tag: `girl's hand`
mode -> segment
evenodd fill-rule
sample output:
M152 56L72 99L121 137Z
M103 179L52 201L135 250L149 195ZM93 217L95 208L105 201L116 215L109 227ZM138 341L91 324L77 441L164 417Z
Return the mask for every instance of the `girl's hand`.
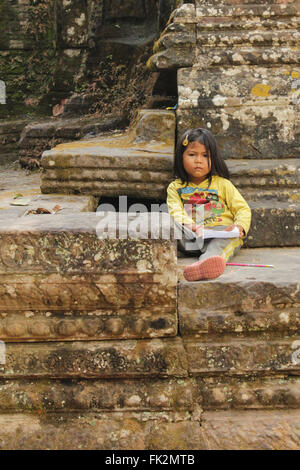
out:
M194 232L195 232L198 237L202 237L203 233L203 228L202 226L198 226L195 224L186 224L185 226Z
M243 227L239 225L233 225L235 224L231 225L224 229L224 231L230 231L234 229L236 227L238 228L240 233L239 237L241 238L245 236L245 233Z

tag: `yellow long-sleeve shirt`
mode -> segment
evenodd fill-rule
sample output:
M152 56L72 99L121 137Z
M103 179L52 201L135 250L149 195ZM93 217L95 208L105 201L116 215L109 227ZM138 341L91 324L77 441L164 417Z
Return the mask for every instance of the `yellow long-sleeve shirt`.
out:
M233 224L242 226L246 234L248 233L251 221L251 211L246 201L232 183L228 180L222 177L216 175L212 177L211 184L208 189L208 179L197 185L193 183L182 184L180 179L177 179L168 186L167 193L167 203L170 215L179 223L188 225L196 223L195 214L199 205L204 205L204 223L205 227L212 227L220 225L228 226ZM196 210L191 211L192 205Z

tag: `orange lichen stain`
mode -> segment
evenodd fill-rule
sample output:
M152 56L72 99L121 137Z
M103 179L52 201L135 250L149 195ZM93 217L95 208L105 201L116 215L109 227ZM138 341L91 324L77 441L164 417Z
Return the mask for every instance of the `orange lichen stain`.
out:
M300 75L300 73L295 71L294 70L291 74L291 77L294 78L298 78Z
M263 84L257 84L252 88L251 93L256 96L263 97L270 96L269 93L269 92L271 88L269 85Z

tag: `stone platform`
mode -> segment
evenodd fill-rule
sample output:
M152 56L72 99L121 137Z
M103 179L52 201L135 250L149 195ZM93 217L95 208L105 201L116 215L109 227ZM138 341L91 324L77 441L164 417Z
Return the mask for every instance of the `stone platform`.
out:
M63 194L55 194L43 195L40 188L41 180L41 171L29 172L11 165L3 165L0 169L0 218L4 221L11 218L25 216L28 212L36 210L40 208L50 211L56 206L59 206L59 212L62 214L93 211L95 211L99 200L91 196L75 196Z
M82 141L63 144L43 153L41 163L43 168L41 189L43 193L59 193L101 196L113 196L120 194L132 197L142 198L165 199L166 188L172 178L173 160L175 136L175 116L172 111L156 110L142 110L129 132L117 135L103 136Z
M177 450L210 449L300 449L300 342L299 249L299 176L298 117L295 90L290 89L299 72L298 2L279 1L270 5L196 0L175 12L150 61L159 70L182 69L178 71L179 98L177 114L179 132L187 125L210 127L221 143L235 182L252 207L253 219L247 246L269 248L243 248L234 261L273 264L274 268L229 267L217 280L187 283L182 276L183 266L195 260L176 257L176 242L168 229L167 214L158 223L155 215L145 215L138 237L105 238L101 222L112 219L112 214L93 213L99 197L125 195L141 199L165 199L166 186L172 178L175 129L174 112L143 110L131 130L125 134L67 143L43 153L42 195L35 174L27 185L4 173L0 189L0 449L173 449ZM57 213L26 215L27 210L52 209L55 204L62 207ZM11 206L18 192L30 199L28 206ZM157 224L152 234L146 220ZM34 138L37 128L33 126L28 135Z
M300 319L299 272L300 249L296 248L242 249L235 261L274 264L274 268L227 267L225 273L217 280L187 283L182 276L183 266L194 259L180 258L177 263L175 241L165 236L168 232L165 219L159 237L115 240L98 237L97 226L103 214L79 213L1 217L1 273L0 336L2 343L0 371L0 448L5 449L292 449L299 447L299 323ZM3 343L5 347L5 363L3 363Z
M173 112L158 110L143 110L130 130L124 134L96 138L63 144L43 153L41 180L41 191L46 194L58 193L97 197L114 197L118 195L124 195L140 201L146 199L166 201L166 188L173 179L173 167L175 128L175 117ZM296 158L260 159L237 159L238 154L234 154L227 161L232 181L246 198L252 210L252 224L247 241L248 247L281 246L299 246L300 208L299 204L300 160Z

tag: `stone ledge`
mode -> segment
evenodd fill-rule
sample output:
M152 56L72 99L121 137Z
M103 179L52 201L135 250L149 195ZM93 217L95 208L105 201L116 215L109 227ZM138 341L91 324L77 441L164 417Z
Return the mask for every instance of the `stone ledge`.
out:
M179 277L180 281L179 288L179 308L183 307L187 309L206 309L210 311L215 311L215 299L218 298L217 310L246 313L253 311L269 312L277 308L299 307L300 294L298 288L300 280L299 266L300 248L290 247L292 248L272 248L242 249L232 261L239 263L249 263L274 265L274 268L262 268L235 266L227 266L224 273L217 279L208 281L188 282L183 279L182 271L184 266L198 260L194 258L182 258L178 260Z
M262 411L258 410L240 411L236 410L224 411L217 411L205 412L203 415L203 422L201 427L203 440L209 450L298 450L300 439L300 409L296 410L288 410Z
M300 242L299 232L300 222L300 204L298 201L294 202L271 201L261 201L248 201L252 211L252 220L250 229L245 244L248 247L280 247L299 246Z
M267 342L263 340L251 339L242 340L221 338L217 342L213 340L210 342L197 341L196 339L184 339L185 347L189 364L189 372L194 376L202 376L219 375L238 376L273 375L287 373L293 375L300 375L300 361L297 362L293 361L294 345L294 341L299 340L299 335L298 337L287 339L277 339L274 337Z
M213 377L205 378L197 378L198 389L198 393L201 398L201 405L204 410L246 409L253 409L257 410L268 409L276 410L293 409L300 409L300 377L282 376L276 377L255 377L255 379L247 379Z
M261 311L250 311L251 307L249 304L249 312L243 311L246 304L246 300L240 311L221 311L223 310L209 311L206 309L185 309L183 305L179 308L180 322L180 330L182 337L193 337L203 341L214 338L220 338L229 335L235 338L257 337L267 340L271 339L275 334L278 337L294 336L299 333L300 325L300 308L283 307L276 309L276 306L269 305L268 311L263 305Z
M177 335L178 325L176 311L176 299L174 294L173 303L169 298L169 305L156 305L151 298L148 306L146 306L147 296L143 298L144 306L135 308L124 305L119 308L112 309L101 306L99 301L97 310L87 310L87 304L84 311L78 309L78 304L76 300L67 305L64 298L64 303L56 312L47 307L46 302L39 305L39 311L26 310L26 306L20 307L16 313L1 306L0 317L0 328L1 340L7 342L70 341L78 340L83 341L98 340L172 337ZM83 290L85 296L90 293L87 288ZM74 291L83 287L75 286ZM54 300L49 296L49 303ZM69 307L69 311L61 311ZM54 286L48 286L49 291ZM112 289L110 285L107 290ZM120 290L120 295L124 294ZM66 288L65 284L62 289Z
M53 215L30 215L16 219L12 217L6 220L0 213L0 235L3 247L1 251L0 272L25 273L73 272L80 274L84 272L95 273L111 273L117 269L118 274L134 274L149 273L158 271L163 273L166 266L166 259L175 265L175 255L173 233L169 215L162 213L160 218L156 218L154 214L142 214L140 219L135 213L121 217L118 231L115 237L113 232L108 232L109 238L104 235L107 219L111 218L112 214L108 212L94 213L80 213L64 215L58 213ZM143 227L136 230L133 237L128 237L128 226L137 219ZM14 243L11 251L12 242Z
M236 5L232 1L222 5L211 2L207 5L202 3L201 0L196 0L196 17L199 22L207 18L220 17L238 17L255 18L256 17L271 18L275 16L284 17L294 16L299 16L299 9L297 4L288 4L286 3L282 4L270 4L268 1L263 4L242 4Z
M43 153L41 164L43 168L41 191L45 193L61 192L65 193L90 194L96 196L109 196L124 195L142 198L165 199L167 185L172 176L175 130L175 116L172 111L160 110L141 110L136 120L129 131L120 135L63 144Z
M181 411L188 411L193 412L199 405L200 396L195 381L189 378L175 378L161 379L155 378L147 379L139 377L135 380L105 380L81 379L77 381L71 380L33 380L0 380L0 399L2 412L36 412L49 413L53 412L70 413L77 411L118 412L134 411L138 412Z
M136 220L135 214L120 225L119 230L124 230L124 234L117 234L122 238L105 238L100 223L111 219L111 213L78 213L65 215L57 213L53 215L33 215L8 219L0 213L0 238L1 242L0 261L0 331L5 341L19 341L97 340L123 338L144 338L177 335L177 321L176 300L177 296L176 249L168 214L163 214L159 221L147 214L140 220L141 232L137 231L135 238L128 238L127 227Z
M38 416L37 414L0 414L0 449L37 450L72 450L150 450L155 449L178 450L184 450L204 448L199 424L201 412L191 415L185 411L174 413L165 412L141 413L126 412L112 413L92 413L68 414L57 413Z
M183 268L188 264L195 262L198 258L178 258L179 279L178 294L178 309L180 334L185 338L193 338L200 343L209 339L219 341L226 340L251 338L266 341L275 338L296 337L299 330L300 312L299 277L299 270L300 248L273 248L249 249L243 248L232 261L237 263L268 264L273 264L275 268L259 268L243 266L227 266L224 273L217 279L208 281L188 282L183 279Z
M180 338L167 339L110 341L55 343L34 343L28 344L6 343L6 365L0 365L0 377L5 378L82 378L101 378L168 377L188 377L186 355Z
M60 206L59 214L68 214L84 212L94 212L98 204L97 199L90 195L84 196L71 196L63 194L57 194L40 195L40 188L32 188L32 190L22 191L22 195L28 200L28 204L24 206L12 205L12 203L17 203L18 201L13 199L14 195L20 190L12 191L4 191L0 193L0 213L9 217L11 216L20 217L25 216L27 212L40 208L49 210L50 212L56 205Z
M207 411L202 414L187 415L186 413L135 413L131 412L115 413L71 413L67 415L60 413L42 415L30 414L0 414L0 443L2 450L39 450L76 450L83 449L90 450L198 450L295 450L299 449L300 431L300 410L251 410L247 411L231 410L229 411Z

